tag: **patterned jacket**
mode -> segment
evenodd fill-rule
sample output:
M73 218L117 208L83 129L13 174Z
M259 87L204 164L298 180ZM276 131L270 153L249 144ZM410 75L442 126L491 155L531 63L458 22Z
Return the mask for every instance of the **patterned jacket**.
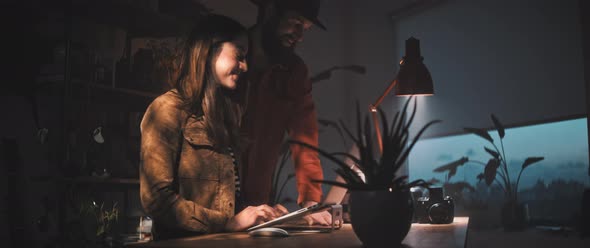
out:
M203 117L188 114L180 108L181 102L180 98L176 91L172 90L156 98L147 109L143 118L141 125L140 186L140 197L143 208L154 220L154 235L156 239L178 237L199 234L220 232L229 218L234 215L235 194L234 167L231 157L228 152L222 152L214 150L211 141L205 131Z

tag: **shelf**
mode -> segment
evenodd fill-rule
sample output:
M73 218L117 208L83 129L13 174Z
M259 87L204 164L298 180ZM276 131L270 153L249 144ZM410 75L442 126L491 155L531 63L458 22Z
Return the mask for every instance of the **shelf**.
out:
M120 93L149 98L155 98L161 94L152 92L141 90L109 86L101 84L89 82L84 80L76 79L72 79L71 83L75 86L86 86L101 90L108 91L116 93ZM40 87L49 86L63 86L63 75L50 75L46 76L42 76L37 78L37 83Z
M146 6L140 6L141 4L135 4L129 1L113 0L102 0L98 1L86 0L72 0L68 6L68 0L63 3L44 3L43 6L47 9L59 12L67 12L70 8L72 20L80 19L84 19L111 26L121 28L127 31L130 37L138 38L143 37L159 38L164 37L176 37L185 33L193 22L185 16L176 17L175 13L165 14L159 12ZM194 14L192 20L203 14L206 10L201 4L192 4L191 7ZM169 5L177 2L181 3L186 1L172 0L165 0L174 2L166 4ZM183 10L189 13L191 10Z
M130 38L154 38L175 37L182 36L192 25L196 19L208 11L201 3L193 3L189 5L180 5L183 12L177 15L178 10L168 6L175 6L184 2L192 2L185 0L159 0L162 1L172 1L163 5L167 6L166 13L161 13L157 10L147 6L150 1L98 0L100 1L88 0L70 0L68 1L42 1L40 5L35 7L25 6L28 11L40 15L47 15L47 13L52 13L64 15L65 20L71 19L72 23L82 19L97 23L120 28L126 30ZM185 15L192 12L192 16Z
M62 179L62 181L71 183L84 184L100 184L123 185L139 185L139 179L131 178L103 178L88 176L84 176L80 177L68 178L67 177Z
M150 92L132 89L114 87L93 83L82 83L80 84L85 84L91 87L103 90L110 91L118 93L122 93L127 94L139 96L151 98L155 98L160 95L159 94ZM73 79L73 83L77 83L74 81Z

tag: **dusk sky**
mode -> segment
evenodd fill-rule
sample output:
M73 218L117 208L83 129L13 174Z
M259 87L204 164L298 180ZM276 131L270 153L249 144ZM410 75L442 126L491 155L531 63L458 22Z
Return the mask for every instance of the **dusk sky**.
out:
M547 184L559 178L569 181L574 180L586 185L590 185L588 174L588 139L586 118L507 129L503 141L511 179L515 182L522 164L527 157L545 157L544 160L527 168L523 173L520 184L519 189L527 188L533 185L538 179L542 179ZM465 156L472 160L476 160L486 163L491 156L484 150L484 146L494 149L492 144L487 141L473 134L466 134L440 138L422 139L415 146L410 155L409 161L410 179L430 179L434 177L443 182L445 174L431 172L435 168ZM476 176L483 171L484 166L469 162L459 168L456 175L450 181L466 181L473 185L477 181ZM494 130L489 132L498 148L501 149L498 133Z

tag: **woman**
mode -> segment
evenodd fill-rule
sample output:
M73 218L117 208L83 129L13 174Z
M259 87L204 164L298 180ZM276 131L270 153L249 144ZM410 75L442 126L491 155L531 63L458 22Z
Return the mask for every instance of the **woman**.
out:
M245 28L232 19L217 15L210 15L202 19L187 39L180 63L178 76L173 89L155 99L147 109L141 124L141 137L140 196L143 207L154 220L153 230L155 239L173 238L199 234L229 231L241 231L251 226L277 217L288 212L283 206L272 207L265 205L247 207L241 211L239 195L239 175L235 161L240 161L232 151L239 151L239 124L242 112L242 97L246 87L238 83L241 74L247 70L245 55L249 46Z

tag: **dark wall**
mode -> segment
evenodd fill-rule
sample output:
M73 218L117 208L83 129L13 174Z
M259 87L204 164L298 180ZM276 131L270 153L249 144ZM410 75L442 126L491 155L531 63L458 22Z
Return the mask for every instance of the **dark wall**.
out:
M53 166L61 154L55 149L59 147L61 126L59 112L60 97L58 92L39 93L35 79L41 64L46 63L50 52L47 48L51 45L50 38L41 34L52 30L39 30L38 23L45 23L43 10L29 1L9 1L1 3L0 18L3 28L3 47L2 66L3 78L0 84L0 134L2 151L0 171L0 179L3 183L0 198L0 242L11 247L39 247L47 243L50 237L55 234L57 222L54 194L54 182L49 179L53 171ZM49 139L53 144L41 144L37 139L36 134L38 124L50 129ZM42 226L37 225L41 217L51 215Z
M589 111L590 109L590 15L589 17L590 9L590 2L585 0L580 0L580 16L582 32L582 46L584 58L584 74L586 89L586 110ZM590 131L590 117L588 120L588 127ZM590 164L589 166L588 173L590 177ZM589 145L590 143L590 137L589 139Z
M463 132L464 126L490 127L489 114L495 113L507 126L536 123L574 116L580 116L586 114L586 100L581 37L578 0L553 1L549 0L523 0L519 1L501 0L491 2L479 0L453 0L414 15L395 21L396 50L400 57L404 52L403 41L411 36L420 39L424 62L428 67L434 80L435 94L431 97L423 97L419 107L419 117L417 125L432 119L440 119L444 122L428 131L434 136Z

